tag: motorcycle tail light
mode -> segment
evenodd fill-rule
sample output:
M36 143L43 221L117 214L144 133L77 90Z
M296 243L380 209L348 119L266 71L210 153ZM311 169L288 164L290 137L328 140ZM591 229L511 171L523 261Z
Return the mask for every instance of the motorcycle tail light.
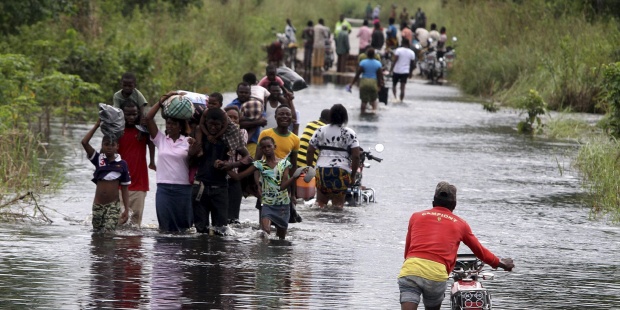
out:
M491 309L491 303L489 294L486 290L482 289L483 290L473 290L459 291L451 296L452 301L453 309L472 310L485 309Z

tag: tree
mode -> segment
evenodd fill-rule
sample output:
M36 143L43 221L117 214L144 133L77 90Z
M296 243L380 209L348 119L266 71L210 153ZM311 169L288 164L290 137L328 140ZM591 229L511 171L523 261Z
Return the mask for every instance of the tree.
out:
M79 76L75 75L64 74L59 72L55 72L40 79L35 82L35 91L37 101L42 107L46 125L45 132L49 133L51 114L61 115L63 123L63 135L65 132L67 122L70 118L74 118L83 113L87 107L84 103L91 103L100 93L100 87L96 84L84 82Z
M18 54L0 54L0 130L8 128L18 129L24 126L26 119L25 115L31 115L39 110L33 97L35 97L30 84L33 78L32 63L26 56Z
M19 27L25 25L29 25L57 16L61 13L68 13L74 8L73 1L69 0L4 0L0 2L0 34L15 34L19 32Z

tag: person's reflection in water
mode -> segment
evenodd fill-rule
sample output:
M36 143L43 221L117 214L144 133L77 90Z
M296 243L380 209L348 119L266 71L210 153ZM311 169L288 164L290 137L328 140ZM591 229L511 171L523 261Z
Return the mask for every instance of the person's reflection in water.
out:
M227 241L221 238L215 238L207 236L200 236L197 238L192 238L183 241L182 248L183 273L186 279L183 283L183 296L185 300L190 300L191 304L189 308L199 309L233 309L235 301L234 293L235 287L235 270L242 261L234 262L233 260L235 250L229 249Z
M183 238L165 237L156 237L156 241L154 245L152 261L153 266L151 282L151 298L150 305L151 309L182 309L182 286L185 281L180 264L182 264L181 255Z
M310 84L315 85L323 85L325 82L323 73L313 73L311 76L311 80Z
M143 257L141 236L119 236L112 238L108 235L96 233L92 235L91 248L91 294L92 298L88 308L131 309L137 309L148 303L148 299L140 299L143 295L143 271L142 265Z
M235 299L236 281L243 282L243 278L237 279L235 269L248 258L244 258L234 262L237 252L244 253L235 249L227 249L227 244L225 240L204 235L190 238L158 238L155 247L153 262L152 309L229 309L234 308Z
M276 309L289 307L293 303L299 305L299 301L292 297L292 262L293 248L290 242L285 240L269 240L269 244L258 244L254 250L256 253L257 263L255 285L256 294L261 295L261 298L256 299L255 307L259 309Z

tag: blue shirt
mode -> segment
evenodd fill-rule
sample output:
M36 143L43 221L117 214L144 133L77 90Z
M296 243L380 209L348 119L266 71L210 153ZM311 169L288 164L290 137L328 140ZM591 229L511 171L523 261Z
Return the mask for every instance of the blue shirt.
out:
M259 127L254 133L248 140L247 143L258 143L258 139L260 134L262 130L262 127ZM237 106L241 111L241 106L244 104L237 99L239 98L235 98L232 102L227 105L227 107L230 106ZM266 113L264 110L261 117L266 118Z
M365 59L360 62L359 66L363 68L363 72L361 76L363 78L368 78L377 79L377 75L376 73L378 69L382 68L382 66L381 62L375 59Z
M96 183L101 180L111 181L114 180L119 180L120 185L126 186L131 184L131 180L127 163L123 160L119 154L115 154L115 158L108 160L105 154L100 154L99 152L95 151L89 160L96 168L93 177L92 182Z
M396 38L397 36L397 30L395 26L393 25L389 25L387 32L386 31L387 38Z

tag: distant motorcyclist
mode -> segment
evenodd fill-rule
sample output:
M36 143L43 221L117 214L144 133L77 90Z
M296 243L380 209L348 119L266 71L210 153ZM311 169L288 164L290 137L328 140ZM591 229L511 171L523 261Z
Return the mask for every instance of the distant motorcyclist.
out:
M423 47L428 47L428 40L430 36L428 30L422 27L418 27L414 32L415 37L421 45Z
M436 47L438 43L440 38L440 34L437 30L437 27L435 23L432 23L430 29L429 36L432 40L431 46Z
M441 27L440 32L439 30L440 36L437 46L437 54L438 58L442 58L447 51L447 45L446 47L447 40L446 27Z

